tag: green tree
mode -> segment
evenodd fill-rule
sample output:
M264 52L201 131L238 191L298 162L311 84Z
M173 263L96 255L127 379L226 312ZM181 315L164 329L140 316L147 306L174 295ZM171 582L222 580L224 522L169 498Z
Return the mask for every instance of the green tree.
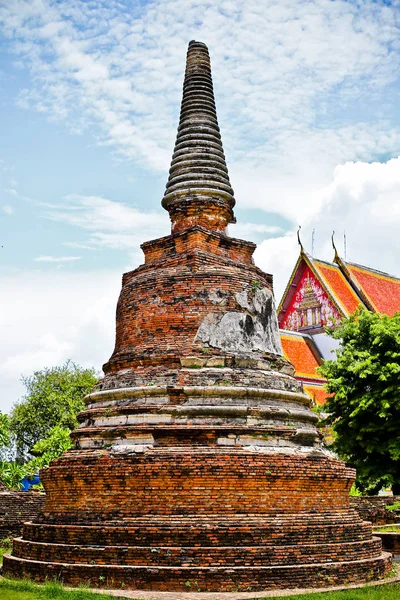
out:
M334 331L329 334L342 342L336 353L336 360L325 361L319 371L328 380L327 390L335 395L327 400L326 409L328 415L325 422L332 427L336 435L334 448L340 457L357 470L357 486L362 492L375 493L383 486L392 486L393 493L400 494L400 438L399 434L400 414L400 312L391 317L360 309L346 320Z
M72 442L70 436L70 429L68 428L57 425L50 430L47 437L37 442L30 451L34 456L34 458L24 465L26 474L31 475L38 473L40 468L47 468L52 460L60 456L66 451L72 447Z
M21 482L26 473L25 470L24 465L19 465L14 462L0 461L0 481L8 488L17 490L21 489Z
M9 417L7 414L0 412L0 453L2 452L10 446L10 430Z
M63 366L36 371L32 376L21 378L27 390L24 397L14 405L10 417L10 431L15 441L18 457L25 459L35 444L49 435L50 430L57 426L71 430L77 426L77 415L84 407L83 399L93 388L97 380L94 369L84 369L68 360Z
M9 415L0 411L0 461L4 461L9 460L14 456L14 448L11 437Z

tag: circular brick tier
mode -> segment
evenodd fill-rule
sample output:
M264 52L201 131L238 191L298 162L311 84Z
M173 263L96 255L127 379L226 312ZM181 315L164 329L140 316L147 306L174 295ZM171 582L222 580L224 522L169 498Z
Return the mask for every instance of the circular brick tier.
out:
M94 392L86 398L86 408L79 416L80 426L72 433L74 447L40 473L46 492L46 505L34 523L26 524L22 538L15 540L12 556L4 557L4 572L7 576L30 577L40 581L57 576L67 584L172 591L220 591L315 587L381 579L391 566L390 555L382 552L380 541L372 536L370 523L363 522L349 505L349 490L356 474L324 449L308 399L282 352L270 276L253 265L254 244L226 236L225 227L233 218L234 204L216 118L208 54L205 44L194 42L189 45L180 126L163 206L171 213L172 235L143 244L145 264L124 276L118 305L115 349Z
M386 571L391 554L383 553L380 558L342 563L325 563L313 565L288 565L281 567L254 567L233 565L228 567L152 567L117 565L69 564L45 563L38 561L5 557L7 575L34 579L38 581L50 580L61 578L65 584L76 585L87 582L91 586L110 588L119 588L123 582L124 588L169 591L187 591L194 588L203 591L237 591L250 589L254 591L272 589L308 587L323 587L381 579Z
M382 553L380 540L371 536L371 523L363 522L348 505L348 490L355 473L318 448L258 446L266 439L253 432L253 445L246 448L235 438L236 446L167 446L157 445L158 433L154 428L154 446L148 449L138 448L132 454L114 453L110 448L72 451L56 461L42 475L47 494L46 507L36 521L25 525L23 537L14 541L13 556L4 558L4 569L8 576L28 577L41 581L54 576L71 585L86 583L117 588L121 585L132 588L184 591L193 586L209 591L256 590L289 587L332 585L382 578L390 566L390 555Z

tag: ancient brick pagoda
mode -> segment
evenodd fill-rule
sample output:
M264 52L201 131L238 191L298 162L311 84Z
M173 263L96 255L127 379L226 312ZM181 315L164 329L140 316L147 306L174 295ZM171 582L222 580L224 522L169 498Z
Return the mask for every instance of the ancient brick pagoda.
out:
M330 585L381 578L390 566L390 555L382 553L380 540L371 537L371 525L349 508L348 493L355 474L323 449L308 400L282 353L272 292L272 278L253 265L254 244L226 236L226 226L234 220L234 203L217 121L208 52L204 43L189 43L179 129L163 204L172 220L172 235L143 244L145 264L125 275L118 305L115 349L97 389L86 398L87 409L79 415L81 426L73 432L74 447L41 473L47 495L45 508L36 521L25 525L23 537L15 540L12 556L5 557L4 571L7 576L30 577L40 581L57 576L69 584L90 583L97 586L177 591L258 589Z

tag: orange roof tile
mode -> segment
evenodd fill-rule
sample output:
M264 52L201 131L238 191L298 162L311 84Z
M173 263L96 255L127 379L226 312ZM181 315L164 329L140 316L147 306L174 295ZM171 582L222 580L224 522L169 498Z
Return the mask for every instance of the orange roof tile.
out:
M391 316L396 312L400 311L400 279L381 272L358 265L346 262L345 264L348 270L355 281L358 284L373 306L377 311Z
M332 394L328 394L324 386L322 385L309 385L303 384L304 391L311 397L311 399L315 401L317 405L325 404L327 397Z
M336 301L338 301L347 316L353 313L359 306L362 302L343 275L338 266L313 259L312 263L328 289L330 293Z
M313 349L312 342L309 342L306 337L298 334L290 333L285 331L285 333L281 333L281 339L284 356L293 364L296 372L296 377L304 377L304 378L320 380L322 378L315 371L317 367L321 364L321 360Z

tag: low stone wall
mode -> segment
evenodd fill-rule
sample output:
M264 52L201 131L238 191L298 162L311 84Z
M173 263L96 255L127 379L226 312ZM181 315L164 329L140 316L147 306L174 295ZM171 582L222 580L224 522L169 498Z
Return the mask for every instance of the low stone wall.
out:
M383 531L373 531L373 535L380 538L382 542L383 549L396 555L400 555L400 524L399 527L399 532Z
M8 491L0 490L0 540L6 538L18 536L22 533L22 526L25 521L29 521L35 518L44 505L45 497L45 493L35 492L23 492L7 490Z
M359 514L362 519L371 522L376 525L381 525L389 523L394 523L399 521L399 512L390 511L386 509L386 506L394 504L396 502L400 502L400 496L372 496L368 497L351 497L350 500L351 505Z

